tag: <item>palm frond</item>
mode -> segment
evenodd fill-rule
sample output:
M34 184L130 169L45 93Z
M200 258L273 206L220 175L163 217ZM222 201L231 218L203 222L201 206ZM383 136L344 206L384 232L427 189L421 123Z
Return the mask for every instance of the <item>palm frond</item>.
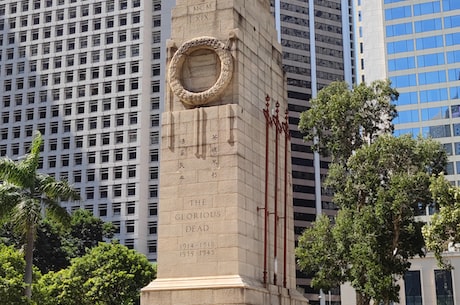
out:
M22 191L23 190L12 184L7 183L3 182L5 183L0 184L0 223L6 217L11 214L11 212L15 205L19 203L22 197Z
M29 198L25 198L14 206L12 213L12 221L15 226L15 229L21 234L25 235L27 231L36 226L39 222L41 218L41 206L39 201L34 199Z
M23 186L24 182L24 175L18 163L6 157L0 159L0 180L8 182L19 186Z
M24 160L18 162L18 168L22 175L23 181L23 187L34 188L34 179L38 168L40 152L40 148L42 143L42 137L41 133L37 131L35 134L31 144L30 151L26 156Z
M50 199L55 200L80 200L80 196L78 192L66 181L57 181L52 177L48 175L41 174L37 174L36 179L37 180L36 185L37 186L36 193L43 194Z
M57 222L62 224L66 226L71 223L70 222L71 218L70 215L65 208L61 207L57 202L50 200L43 199L45 200L43 200L44 208L45 206L47 216L51 218Z

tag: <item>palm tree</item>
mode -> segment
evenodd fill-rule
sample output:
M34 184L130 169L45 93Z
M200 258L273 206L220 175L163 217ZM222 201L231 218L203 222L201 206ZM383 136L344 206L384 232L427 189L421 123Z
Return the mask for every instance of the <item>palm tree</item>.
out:
M12 222L14 226L22 236L24 240L25 256L26 263L24 279L26 285L25 290L26 297L31 298L32 291L31 288L32 281L33 253L37 227L45 213L54 220L65 224L71 218L66 210L59 205L59 200L79 200L79 194L65 181L56 181L53 177L43 174L37 172L39 161L40 148L43 140L41 135L38 131L34 136L29 153L21 160L15 162L8 158L0 158L0 221L8 220Z

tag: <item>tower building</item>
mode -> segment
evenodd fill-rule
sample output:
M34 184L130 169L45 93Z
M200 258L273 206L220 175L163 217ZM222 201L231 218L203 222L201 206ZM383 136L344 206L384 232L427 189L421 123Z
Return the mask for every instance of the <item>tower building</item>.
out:
M356 2L359 19L358 28L361 38L360 79L369 82L376 79L389 78L400 94L397 104L398 116L395 120L395 135L409 134L435 138L443 144L449 156L449 162L446 168L448 179L458 184L460 169L460 119L458 97L459 99L459 73L460 51L457 50L460 43L460 2L453 0L427 1L423 0L398 1L390 0L378 1Z
M328 160L312 152L309 144L304 142L297 127L300 113L307 110L309 106L309 100L316 95L318 91L333 81L345 81L350 84L355 83L354 58L352 43L353 39L353 25L352 2L347 0L322 0L310 1L288 0L271 0L272 8L275 18L281 44L283 48L283 64L287 79L287 90L289 114L289 125L291 137L294 214L294 223L296 236L302 234L303 230L313 222L318 214L325 213L329 215L334 215L337 209L331 202L332 196L322 189L321 184L327 174ZM325 304L326 297L310 287L310 280L307 275L299 271L297 275L297 285L303 289L311 304ZM331 301L338 301L338 291L332 291Z
M70 211L79 208L86 208L104 220L113 222L117 228L116 238L122 243L146 254L150 260L156 260L156 238L160 112L163 93L164 40L169 36L169 12L172 5L171 1L115 0L94 1L74 0L28 0L18 1L6 0L0 2L0 156L18 160L27 152L35 129L43 133L44 143L39 170L70 182L81 192L81 202L63 203Z

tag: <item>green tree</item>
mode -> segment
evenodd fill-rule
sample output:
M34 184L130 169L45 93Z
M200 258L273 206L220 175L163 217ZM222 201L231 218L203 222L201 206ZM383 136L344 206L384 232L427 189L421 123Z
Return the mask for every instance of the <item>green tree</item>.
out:
M442 253L447 250L449 245L453 246L458 243L460 243L460 188L452 186L443 176L439 177L433 177L432 180L431 188L433 195L433 200L440 212L434 214L429 222L423 228L423 235L425 239L427 250L433 251L440 267L448 269L452 268L451 264L443 258Z
M13 223L15 227L24 239L25 253L25 258L26 262L24 280L26 284L25 294L30 300L32 289L31 291L33 263L33 252L36 235L37 227L44 213L55 221L64 222L68 221L69 217L65 209L60 206L58 200L79 200L79 194L65 181L56 181L53 177L43 174L37 172L39 163L39 155L42 142L42 138L41 134L37 132L34 137L31 146L30 153L26 154L25 159L16 162L6 158L0 159L0 198L0 220L10 219Z
M0 299L2 304L17 305L22 305L27 304L27 300L24 294L25 285L23 279L23 272L25 265L23 254L22 254L11 246L7 246L1 243L0 244Z
M41 285L45 290L43 301L43 305L125 305L132 305L138 302L140 289L146 285L155 278L156 272L153 264L149 263L145 256L118 243L101 243L96 247L92 249L82 257L73 259L70 267L56 273L52 272L42 277Z
M89 210L79 209L75 211L71 214L70 231L67 240L69 247L68 251L71 258L83 256L88 250L96 246L105 239L110 239L114 236L115 228L111 222L107 223L93 215Z
M304 270L314 273L313 284L320 288L328 289L334 285L348 280L358 293L358 304L368 304L371 299L378 303L387 303L398 300L399 287L396 282L410 267L409 259L416 255L424 256L424 244L421 232L422 224L416 221L416 217L425 206L431 204L432 198L430 190L431 176L440 173L446 164L446 155L441 145L433 140L425 139L414 139L408 136L404 136L397 138L390 135L382 135L370 144L366 144L356 150L345 165L335 163L331 165L326 185L334 191L334 203L340 208L333 225L321 218L301 236L296 252L300 266Z
M37 235L34 251L33 263L40 270L43 275L50 271L57 271L69 266L70 260L67 249L67 238L68 234L66 234L65 230L55 223L46 218L40 222L37 228Z
M390 132L394 129L391 121L397 114L395 106L392 101L396 100L399 94L396 90L392 88L389 80L373 82L369 85L362 83L350 89L348 84L344 82L334 82L321 90L316 97L310 101L310 109L300 114L299 130L305 134L304 141L314 141L313 149L320 152L324 155L330 155L334 162L345 164L349 156L366 142L371 141L379 134L385 132Z
M82 256L90 249L96 246L105 239L111 239L114 234L115 228L112 223L107 223L96 217L89 210L79 209L71 214L70 224L67 227L55 222L51 219L46 218L41 221L37 227L36 238L33 260L33 264L44 274L50 271L57 271L66 268L70 265L70 259ZM2 242L8 245L13 245L19 250L22 245L20 234L14 231L14 225L10 222L5 222L0 228L0 235Z

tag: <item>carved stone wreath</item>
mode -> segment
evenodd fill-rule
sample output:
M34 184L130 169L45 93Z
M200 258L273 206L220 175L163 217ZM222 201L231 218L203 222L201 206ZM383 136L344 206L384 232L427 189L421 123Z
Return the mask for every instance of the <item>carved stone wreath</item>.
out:
M175 53L170 63L168 74L169 85L176 96L185 104L192 106L197 106L204 105L212 101L224 91L231 81L233 70L233 59L230 51L226 47L224 43L212 37L200 37L188 41L182 44L180 48ZM220 59L220 74L216 82L207 90L199 92L192 92L186 89L181 82L182 68L185 61L186 57L196 50L204 50L202 49L214 51Z

